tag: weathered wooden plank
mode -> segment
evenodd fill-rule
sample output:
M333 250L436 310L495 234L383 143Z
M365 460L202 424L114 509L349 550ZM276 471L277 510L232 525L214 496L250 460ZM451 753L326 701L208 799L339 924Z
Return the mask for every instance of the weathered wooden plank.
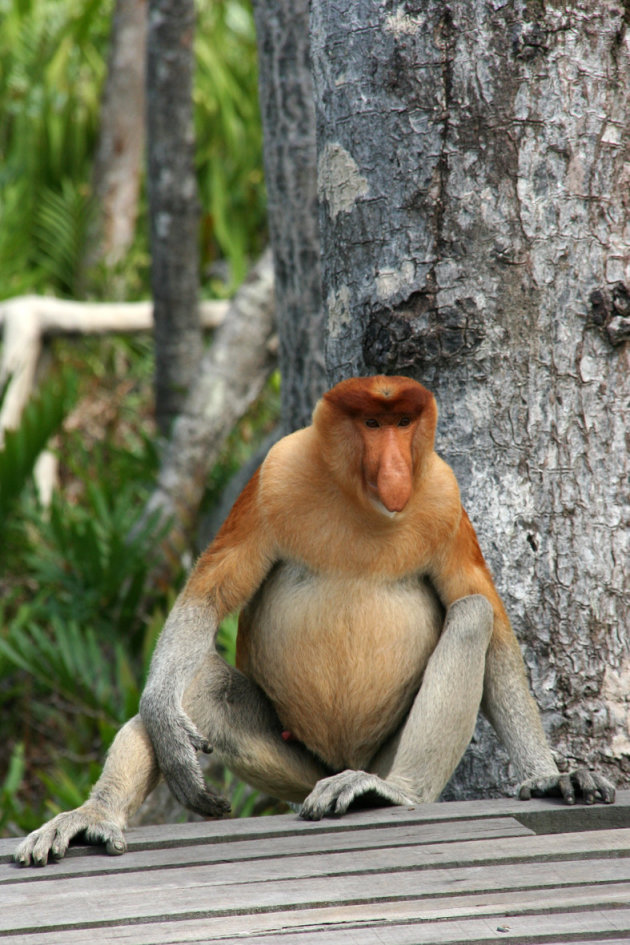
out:
M549 936L562 936L561 941L566 944L572 938L586 934L619 935L630 933L630 909L611 909L585 913L570 913L512 917L504 923L486 918L427 923L415 922L402 925L383 925L359 926L360 931L352 929L325 929L314 931L302 930L281 936L283 945L357 945L357 941L364 945L444 945L456 943L479 943L515 940L533 942ZM248 945L279 945L275 935L248 936ZM205 941L217 945L234 939L211 935L206 935Z
M245 933L229 937L217 938L217 934L206 920L191 920L191 922L159 925L139 925L107 928L104 932L99 930L99 945L184 945L188 943L210 943L243 941L243 937L250 941L249 933ZM457 937L440 940L430 931L428 938L413 937L410 942L420 945L425 942L429 945L465 945L469 942L485 945L503 940L515 941L520 945L570 945L575 942L581 945L627 945L630 940L626 933L611 938L609 931L601 934L594 933L597 937L584 937L584 933L579 933L575 936L564 931L550 938L544 931L542 936L518 933L510 938L499 932L499 926L492 936L481 938ZM19 934L11 939L11 945L86 945L85 932L71 932L65 933L26 935ZM352 945L367 945L364 928L353 930ZM285 945L288 933L283 929L268 940L277 945ZM381 936L369 940L377 945L382 945L384 940ZM305 945L302 931L296 941L301 945ZM333 934L326 945L334 945L336 940Z
M156 825L140 828L132 828L128 833L130 849L141 849L172 844L203 843L233 838L268 837L291 833L301 836L312 833L335 833L354 830L358 827L377 830L383 827L404 823L417 825L438 821L456 822L462 819L512 817L523 820L544 817L549 822L561 818L563 831L594 827L601 829L630 827L630 790L618 791L617 802L613 805L601 805L568 807L556 799L532 799L526 802L513 798L426 804L412 808L402 807L391 807L351 812L342 818L327 818L318 822L304 822L295 814L178 824ZM15 839L1 839L0 844L0 857L11 856L16 844Z
M352 929L323 929L315 931L303 930L290 932L282 936L282 945L355 945L359 942L363 945L453 945L457 943L480 943L516 940L520 942L536 942L543 938L560 936L563 944L586 934L622 936L630 932L630 909L612 909L585 913L569 913L519 917L512 917L504 923L497 923L496 919L483 918L429 923L415 922L402 925L365 925ZM279 945L276 935L248 935L248 945ZM233 940L233 938L217 937L211 933L203 940L214 945Z
M626 906L630 900L630 883L615 883L594 887L560 887L503 893L491 892L475 895L466 895L398 901L328 906L316 909L285 910L241 915L224 915L167 922L113 926L95 931L99 942L120 943L127 945L159 945L164 942L204 940L210 935L223 938L275 933L279 935L291 929L305 930L328 927L362 927L371 922L379 925L415 921L430 922L479 917L495 917L498 925L510 925L515 916L617 906ZM11 938L12 945L83 945L90 934L86 929L67 929L21 934Z
M299 912L263 916L237 917L240 921L231 921L229 929L221 919L207 918L167 923L112 927L95 931L100 943L125 943L129 945L160 945L189 942L227 943L245 937L255 945L286 945L330 945L334 943L410 945L495 941L502 938L524 942L540 942L551 937L557 942L583 941L584 935L598 935L600 941L610 941L611 935L626 943L630 928L630 909L606 907L592 911L554 912L519 914L502 914L435 920L420 913L406 918L366 913L344 918L344 908L329 908L325 913ZM86 929L78 933L65 930L49 934L41 933L14 936L11 940L16 945L67 945L86 940ZM265 929L265 919L275 923Z
M569 861L532 860L486 866L481 859L475 864L395 871L365 872L369 867L361 857L355 874L335 875L319 875L285 879L262 875L259 880L244 881L213 866L119 874L64 880L47 880L4 886L0 891L0 931L26 931L130 921L153 921L180 916L185 918L257 911L326 906L335 903L385 902L429 896L443 896L571 885L630 881L630 858L613 857L592 860L581 858ZM297 867L300 857L292 860Z
M391 847L412 846L442 842L461 842L465 840L531 836L533 832L512 818L497 818L484 820L459 821L455 824L440 822L383 829L379 831L358 830L337 835L321 834L298 837L293 834L260 839L252 838L241 840L160 848L130 852L123 856L108 857L101 846L98 856L68 857L57 863L51 863L49 868L56 878L84 875L94 873L127 872L144 869L231 862L268 857L278 858L328 851L367 851ZM9 865L0 866L0 885L9 882L29 882L43 877L39 868L15 868L9 860ZM89 853L90 848L80 847L84 852Z
M506 817L506 804L530 812L529 825L555 830L561 820L571 828L591 818L586 827L630 823L630 792L622 792L620 808L582 808L579 821L573 815L579 808L557 807L549 802L470 802L359 812L342 819L309 824L290 816L157 827L132 832L132 853L122 858L80 855L42 871L0 866L0 928L10 934L11 945L78 945L95 936L101 942L153 945L180 942L227 942L245 936L255 944L312 945L439 943L480 942L516 939L520 942L630 941L626 914L630 896L630 829L537 836ZM469 812L470 818L435 816L437 812L457 813Z
M448 866L518 862L549 859L560 860L578 857L617 856L630 855L630 829L547 836L498 837L491 840L467 840L445 843L414 843L411 836L403 846L393 847L400 838L395 830L383 833L383 845L372 845L373 832L365 831L367 846L361 844L360 831L337 838L340 842L334 846L316 836L297 844L295 837L278 837L266 844L258 843L239 851L236 843L221 844L219 851L225 855L216 862L182 866L182 875L188 869L204 870L205 882L243 881L244 876L258 883L262 875L279 879L302 875L324 875L329 873L362 872L377 869L408 868L421 869ZM66 876L63 863L49 865L44 872L36 868L21 869L10 864L2 867L0 874L10 887L63 881ZM127 873L118 869L100 873L102 884L108 876L113 889L117 883L115 876L120 875L119 885L126 886L132 881ZM146 869L139 874L139 883L157 886L161 881L156 870ZM173 850L169 850L167 859L154 855L165 870L177 873L178 867L172 865ZM74 882L87 885L90 879L78 873ZM235 852L249 854L248 858L241 860L233 856Z

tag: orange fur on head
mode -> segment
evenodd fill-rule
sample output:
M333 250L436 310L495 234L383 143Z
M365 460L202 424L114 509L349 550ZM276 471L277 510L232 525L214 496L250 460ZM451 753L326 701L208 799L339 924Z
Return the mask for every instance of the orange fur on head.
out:
M348 379L339 383L322 396L323 401L334 406L338 411L355 418L367 416L377 413L385 415L396 413L418 417L431 403L435 403L433 395L419 383L406 377L398 376L380 376Z
M415 478L420 473L423 457L432 452L437 418L437 408L433 395L420 384L408 378L379 376L368 378L354 378L341 382L323 396L314 413L314 426L320 437L324 459L347 490L356 493L357 485L361 485L364 493L386 514L393 514L405 508L413 492Z

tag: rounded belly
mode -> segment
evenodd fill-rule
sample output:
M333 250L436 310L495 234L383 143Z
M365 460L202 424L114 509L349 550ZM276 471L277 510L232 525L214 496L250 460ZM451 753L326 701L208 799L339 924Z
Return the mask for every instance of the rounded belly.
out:
M365 767L386 738L396 730L408 711L419 686L426 663L438 640L444 614L431 586L417 578L375 583L373 579L330 577L309 572L294 565L283 565L276 568L250 606L246 621L249 627L246 671L267 693L277 709L281 724L335 770Z

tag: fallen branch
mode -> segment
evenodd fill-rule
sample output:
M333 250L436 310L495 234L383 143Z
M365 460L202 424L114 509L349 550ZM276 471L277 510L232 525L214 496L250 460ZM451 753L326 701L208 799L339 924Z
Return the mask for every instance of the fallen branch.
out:
M3 430L16 428L25 405L33 391L44 338L55 335L90 335L112 333L131 333L153 330L153 304L149 301L130 303L84 303L43 296L29 295L0 302L0 325L4 326L2 357L0 364L0 385L10 378L0 414L0 443ZM207 329L217 328L225 319L230 303L226 301L203 301L199 307L202 326Z
M202 361L198 378L191 390L183 414L175 423L155 491L149 501L143 522L157 510L159 522L173 522L165 540L164 550L168 557L180 559L186 548L204 491L207 473L216 460L224 440L261 391L276 363L276 343L274 339L274 298L271 253L267 250L231 301L203 301L199 306L202 325L205 329L217 329L215 339ZM35 386L44 339L50 336L140 332L153 330L152 303L86 303L32 295L0 301L0 325L4 326L0 379L0 385L10 378L0 413L0 445L3 430L17 428L23 410ZM50 497L56 474L56 468L43 453L36 469L37 486L43 501Z
M47 335L76 333L81 334L126 333L141 331L153 331L153 301L110 303L80 302L46 296L26 295L0 301L0 327L11 317L24 317L24 313L31 313L37 318L43 334ZM207 329L216 328L224 321L230 302L221 300L207 300L199 302L199 309L202 326Z

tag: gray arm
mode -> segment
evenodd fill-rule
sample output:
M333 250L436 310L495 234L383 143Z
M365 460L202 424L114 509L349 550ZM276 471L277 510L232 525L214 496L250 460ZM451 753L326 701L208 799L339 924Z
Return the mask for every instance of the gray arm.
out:
M449 608L440 639L427 664L422 683L407 717L399 730L383 747L372 761L369 772L349 771L328 778L318 784L303 805L301 816L308 819L318 819L328 813L343 813L357 797L371 793L394 805L436 801L457 765L473 733L482 694L486 654L493 627L493 610L487 599L479 594L456 600Z
M519 792L522 799L549 794L561 795L568 804L575 803L576 789L588 805L600 799L606 803L613 803L615 796L614 786L602 776L583 767L560 774L542 727L538 708L529 690L522 656L516 638L509 642L491 643L487 656L482 710L495 729L522 781Z
M208 753L213 749L206 736L202 734L183 709L184 694L213 649L217 628L216 616L212 607L197 600L192 601L180 596L169 616L156 646L148 679L140 703L140 715L151 740L160 770L176 798L185 806L206 816L220 816L229 810L228 802L207 787L196 754L200 750Z

